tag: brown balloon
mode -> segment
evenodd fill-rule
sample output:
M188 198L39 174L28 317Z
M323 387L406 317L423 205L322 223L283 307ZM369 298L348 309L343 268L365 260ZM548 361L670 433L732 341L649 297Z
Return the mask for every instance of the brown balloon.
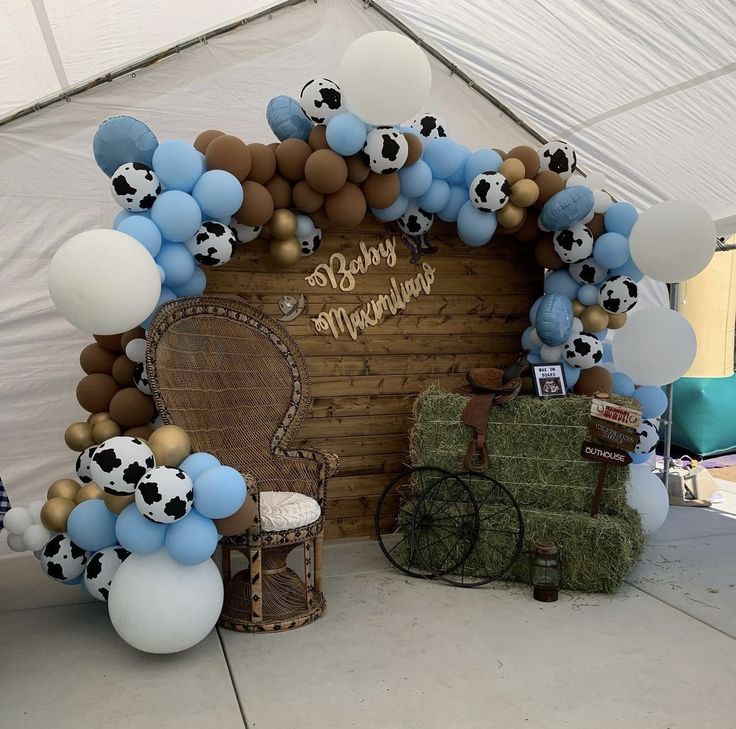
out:
M129 495L123 496L110 494L104 491L103 496L104 502L109 511L117 515L119 515L124 508L125 508L136 500L134 495Z
M87 374L111 374L112 366L116 358L116 354L104 348L96 343L91 343L84 348L80 354L80 364L83 371Z
M92 335L98 344L108 350L115 353L122 352L121 340L122 334L106 335L100 335L96 334Z
M215 138L222 136L226 133L218 130L207 130L200 133L196 138L193 145L200 153L205 154L208 146Z
M546 269L554 270L559 269L567 265L559 257L555 250L551 236L545 236L537 239L534 245L534 256L537 264Z
M95 483L91 482L86 484L80 488L75 497L75 503L79 504L86 500L103 499L103 490Z
M301 257L301 246L295 237L284 239L272 239L270 246L270 253L276 264L284 267L293 265L299 261Z
M121 337L121 345L124 351L128 344L133 340L138 339L145 338L145 330L139 326L125 332Z
M136 437L140 439L147 440L155 430L152 427L145 425L141 426L138 426L125 431L124 435L128 437Z
M506 228L515 228L523 223L524 215L523 209L509 202L504 207L497 211L496 215L498 224Z
M404 135L408 145L408 156L404 166L412 165L422 157L423 151L423 145L420 137L416 134L405 131Z
M596 396L602 394L611 395L613 387L612 375L607 369L598 366L594 366L589 368L581 370L580 375L573 389L576 394L590 396Z
M526 208L534 204L539 196L539 189L534 181L530 179L524 178L512 185L511 189L510 198L511 202L519 207Z
M214 522L218 532L223 536L233 536L244 534L250 526L254 523L257 511L257 506L256 502L257 494L251 494L249 493L240 509L230 516L223 519L215 519Z
M92 430L94 442L98 444L110 438L120 436L122 433L122 429L118 423L111 419L108 419L95 425Z
M113 364L112 375L116 383L122 387L132 386L134 383L134 376L136 363L123 354L118 357Z
M581 313L587 308L578 300L576 299L572 301L572 308L574 317L579 317Z
M522 145L513 148L508 153L507 157L518 159L523 163L525 170L525 178L532 179L537 175L540 165L538 153L534 148L526 145Z
M331 222L324 212L324 208L321 208L310 215L310 216L315 227L325 231L329 229Z
M595 240L605 232L604 222L604 218L603 214L596 213L591 220L587 223L585 225L589 230Z
M367 205L372 208L382 209L388 207L394 203L400 194L400 179L397 173L383 175L372 172L361 186L361 189L365 197Z
M53 532L65 532L67 529L67 521L71 512L77 505L73 499L57 496L48 500L43 506L40 513L41 523L48 529Z
M279 174L287 180L294 182L304 179L304 170L307 160L312 153L312 148L305 141L295 138L291 138L282 142L276 151L276 156L277 166Z
M329 145L326 139L326 124L318 124L313 127L308 138L308 143L313 151L329 149Z
M279 175L275 175L265 186L272 198L274 209L283 208L288 208L291 204L292 187L288 181Z
M534 181L539 189L539 196L534 204L537 208L541 209L548 200L554 195L561 191L565 187L565 183L558 173L547 170L543 170L534 177Z
M213 139L207 147L205 155L206 165L208 170L220 169L229 172L242 182L247 176L251 167L251 156L247 146L244 142L235 136L224 134Z
M148 439L148 445L155 457L157 466L165 466L176 467L191 454L191 439L184 429L175 425L164 425L153 432Z
M627 313L616 314L618 313L608 313L608 329L618 329L622 328L625 324L627 319Z
M278 239L287 239L296 235L297 219L293 212L287 209L279 209L274 211L273 215L269 222L269 230L272 237Z
M324 194L317 192L310 187L306 180L295 183L292 194L294 204L302 213L311 213L320 209L324 202Z
M93 436L92 428L88 422L75 422L68 426L64 434L64 439L66 444L71 450L79 452L84 450L95 443Z
M276 159L273 150L261 143L254 143L247 145L251 156L251 168L247 178L251 181L264 185L276 174Z
M274 202L267 188L261 184L251 180L247 180L242 183L243 193L243 202L241 206L234 216L238 222L244 225L254 226L266 224L273 214L274 206Z
M305 163L304 176L306 181L312 189L325 194L330 194L338 191L347 182L348 170L347 165L343 157L329 149L319 149L311 154Z
M525 208L526 216L524 223L515 234L516 239L525 243L530 243L536 239L540 235L540 231L538 227L538 212L533 208Z
M502 150L497 148L493 148L493 152L494 150L501 158L504 162L507 158L507 153Z
M348 168L348 181L355 184L359 184L366 180L371 171L365 156L361 153L347 157L346 161Z
M110 402L109 409L111 419L126 428L147 424L154 415L154 405L150 396L144 394L136 387L128 387L117 392Z
M58 497L74 500L80 488L80 484L72 479L58 479L51 484L47 492L47 499L50 499Z
M112 376L98 373L87 375L78 383L76 390L76 396L79 403L84 409L91 413L94 413L107 410L113 396L118 392L119 388Z
M608 327L609 321L609 315L607 311L598 305L594 304L587 307L578 315L583 325L584 331L592 333L596 333L602 331Z
M111 419L110 418L109 412L103 411L90 415L87 421L93 429L98 423Z
M324 209L329 219L336 225L351 228L359 225L365 216L367 209L365 197L358 186L348 181L341 190L326 197Z
M498 172L505 177L512 186L517 182L525 177L525 169L523 164L520 160L513 158L506 158L499 167Z

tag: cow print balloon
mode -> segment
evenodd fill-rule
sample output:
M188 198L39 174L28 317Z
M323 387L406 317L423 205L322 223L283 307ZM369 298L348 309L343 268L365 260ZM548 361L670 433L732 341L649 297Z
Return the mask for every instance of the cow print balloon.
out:
M190 477L181 469L167 466L159 466L147 472L140 481L135 490L135 502L140 513L151 521L168 524L178 520L185 516L191 510L193 503L193 483Z
M92 478L97 485L109 494L116 495L129 495L134 493L137 484L148 470L155 467L155 459L151 450L144 441L138 438L125 436L119 436L108 439L99 444L92 459L91 472Z
M404 214L397 220L400 229L406 234L412 236L417 236L425 234L430 228L434 220L434 214L427 212L415 204L417 203L411 203Z
M113 198L123 209L133 212L140 212L151 208L161 190L161 186L157 177L153 170L145 164L135 162L121 165L111 177L111 190Z
M204 221L194 236L184 244L199 264L211 266L219 266L228 262L234 253L234 246L237 241L236 235L230 227L215 221Z
M549 170L558 173L563 180L567 180L577 168L577 156L575 151L572 146L562 141L556 140L548 143L541 148L538 152L541 170Z
M84 585L90 595L98 600L107 602L109 595L109 590L115 573L125 559L131 555L129 551L120 546L111 546L94 553L87 563L84 573Z
M369 166L372 171L379 174L390 174L396 172L405 164L409 153L408 143L403 133L392 127L383 126L375 129L368 133L363 150L368 159Z
M134 372L134 382L137 388L143 393L147 395L151 395L150 387L147 372L145 366L145 362L137 362Z
M596 365L601 361L603 357L602 344L594 335L586 332L579 332L571 337L565 344L563 348L563 357L565 362L570 365L583 369L587 369Z
M300 95L300 104L306 116L317 124L322 124L328 121L342 110L342 98L340 88L335 82L325 78L319 78L308 81L302 89Z
M418 116L411 120L409 127L418 135L427 139L435 139L447 136L445 123L436 115L431 113L427 113Z
M261 233L263 226L250 226L241 224L234 218L232 218L229 226L234 233L237 243L246 243L255 240Z
M89 483L93 481L91 470L92 457L98 445L93 445L82 451L79 454L76 461L76 471L79 481L83 483Z
M590 257L569 265L569 272L573 279L582 284L599 284L606 276L609 270L596 263L592 256Z
M303 257L310 256L318 250L322 241L322 232L320 228L315 228L306 236L298 238L301 248L301 253Z
M612 277L603 283L599 289L598 302L600 306L610 313L620 314L629 312L636 305L638 297L638 286L632 279L621 275L617 275Z
M637 430L637 434L639 439L634 452L642 455L652 453L655 449L659 441L659 436L658 429L652 421L647 419L643 419L641 425Z
M485 212L494 212L505 206L509 199L511 187L506 178L502 174L492 171L486 171L476 176L470 184L470 198L474 206L478 209Z
M85 550L78 546L65 534L57 534L49 540L43 549L40 558L42 569L49 577L61 581L72 579L81 576L87 562L87 556Z
M592 255L594 242L592 234L588 228L580 222L572 227L555 232L553 236L553 246L555 251L563 262L570 264L576 263L588 258Z

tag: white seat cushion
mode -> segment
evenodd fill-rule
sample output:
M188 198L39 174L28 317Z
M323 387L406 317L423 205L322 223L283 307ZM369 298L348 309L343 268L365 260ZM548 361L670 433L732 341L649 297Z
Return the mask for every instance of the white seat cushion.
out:
M320 506L315 499L297 492L279 492L265 491L260 493L261 530L269 532L282 531L302 527L319 519L321 512Z

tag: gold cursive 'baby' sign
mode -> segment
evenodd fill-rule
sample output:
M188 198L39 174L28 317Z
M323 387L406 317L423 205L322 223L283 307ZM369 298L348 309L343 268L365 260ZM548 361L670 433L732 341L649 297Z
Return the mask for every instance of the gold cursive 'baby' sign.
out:
M372 266L376 266L384 259L389 267L393 267L396 262L395 239L386 238L382 243L368 248L363 240L359 245L361 254L348 262L342 253L332 253L328 263L321 263L305 279L310 286L326 287L328 284L334 289L338 288L342 291L351 291L355 286L355 275L363 274Z

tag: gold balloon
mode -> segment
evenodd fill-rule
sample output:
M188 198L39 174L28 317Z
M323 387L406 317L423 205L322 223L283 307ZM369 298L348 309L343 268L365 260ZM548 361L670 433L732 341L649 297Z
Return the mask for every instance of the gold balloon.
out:
M525 177L526 171L523 163L519 160L515 158L507 158L499 167L498 172L506 178L510 185L513 185Z
M269 222L269 230L272 237L279 239L287 239L296 235L297 220L295 215L288 209L281 208L274 211L273 215Z
M68 498L57 496L48 500L42 507L40 514L42 524L48 529L53 532L65 532L67 528L67 522L69 515L76 506L75 500Z
M185 430L175 425L164 425L153 432L148 440L148 446L154 454L157 466L164 466L177 467L191 452L191 440Z
M74 501L81 485L72 479L59 479L52 483L47 492L47 499L52 499L56 497L60 497Z
M80 488L76 495L74 500L78 504L84 501L94 499L103 499L103 491L96 483L91 482L86 484Z
M293 265L299 261L301 257L301 247L298 240L294 237L292 237L282 240L275 239L271 241L270 248L271 255L276 263L281 266L288 266Z
M103 497L104 502L109 511L117 515L128 505L134 502L135 496L131 494L123 496L119 495L114 495L104 492Z
M64 434L64 439L67 446L74 451L82 451L90 446L95 444L92 434L92 429L89 423L85 422L76 422L68 426Z
M625 324L627 320L627 313L621 313L619 314L615 313L609 313L608 328L611 329L617 329L622 328Z
M497 221L499 225L508 228L514 228L522 223L524 218L524 213L523 209L509 202L496 213Z
M108 419L97 423L93 428L92 432L95 443L99 444L108 439L122 434L122 429L116 422L110 419Z
M539 189L537 185L533 180L527 179L522 179L512 185L510 196L511 202L519 207L529 207L535 203L539 195Z
M585 308L581 313L579 317L583 325L584 331L592 333L597 333L607 328L609 324L609 315L607 311L598 305L594 304Z
M109 412L99 412L94 414L90 415L87 421L93 429L98 423L110 420Z
M574 317L579 317L581 313L585 310L586 307L579 300L575 299L572 304L573 313Z

